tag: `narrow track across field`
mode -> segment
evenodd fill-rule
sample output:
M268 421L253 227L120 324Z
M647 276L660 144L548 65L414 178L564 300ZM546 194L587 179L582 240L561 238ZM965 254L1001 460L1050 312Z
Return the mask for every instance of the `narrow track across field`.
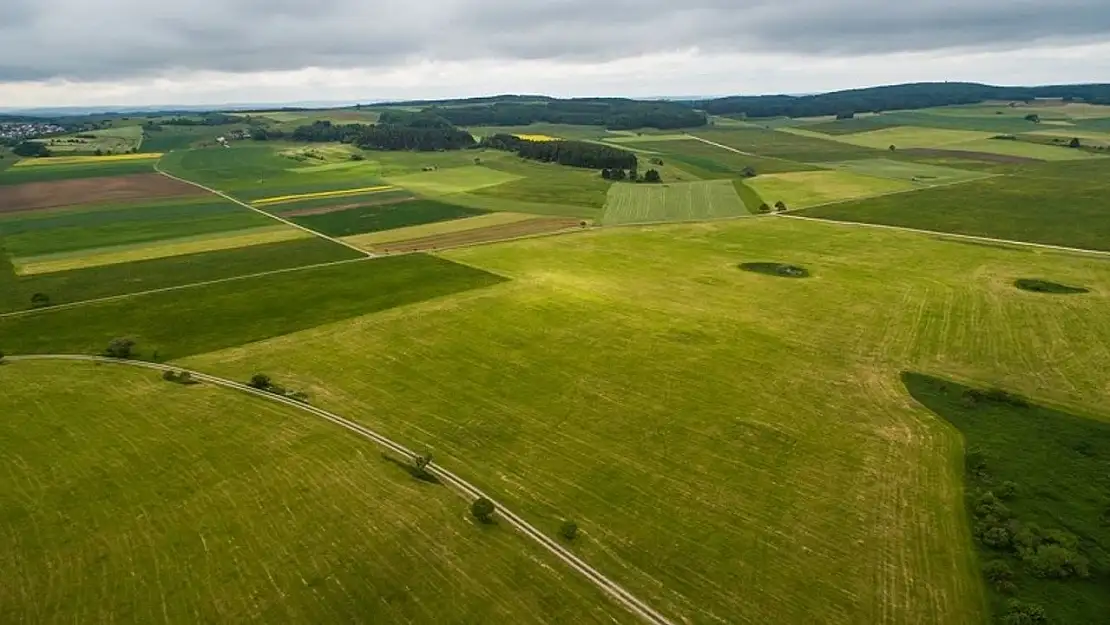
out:
M441 480L451 486L462 496L471 501L484 496L494 502L499 517L528 538L536 542L631 612L652 625L676 625L672 621L639 599L513 512L455 474L435 464L430 464L426 469ZM410 459L415 458L416 454L402 445L359 424L325 410L233 381L179 367L148 362L82 355L24 355L6 357L11 362L43 360L93 362L137 367L161 371L188 371L195 380L247 393L309 412L374 442L386 449Z

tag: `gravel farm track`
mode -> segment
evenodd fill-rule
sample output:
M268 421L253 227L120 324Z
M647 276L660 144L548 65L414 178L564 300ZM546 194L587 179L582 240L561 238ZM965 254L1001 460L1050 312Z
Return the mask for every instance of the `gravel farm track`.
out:
M526 537L537 543L645 622L654 625L675 625L672 621L605 576L535 527L455 474L432 463L426 469L469 501L484 497L494 502L498 516ZM242 392L304 410L346 429L408 459L416 458L416 454L402 445L350 420L313 406L229 380L194 371L189 372L195 380ZM139 367L159 371L187 371L178 367L142 361L122 360L104 357L77 355L30 355L26 356L10 356L6 360L12 362L42 360L88 362Z

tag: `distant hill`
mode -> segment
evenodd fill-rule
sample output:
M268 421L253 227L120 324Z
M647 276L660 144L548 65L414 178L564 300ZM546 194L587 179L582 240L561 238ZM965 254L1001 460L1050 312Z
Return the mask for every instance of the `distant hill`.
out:
M943 82L939 83L914 83L847 90L806 96L774 95L724 97L697 102L693 105L715 115L745 114L749 117L805 117L848 114L877 111L904 110L941 106L974 104L993 100L1030 101L1040 98L1065 98L1097 104L1110 104L1110 84L1064 85L1029 87L1005 87L974 83Z

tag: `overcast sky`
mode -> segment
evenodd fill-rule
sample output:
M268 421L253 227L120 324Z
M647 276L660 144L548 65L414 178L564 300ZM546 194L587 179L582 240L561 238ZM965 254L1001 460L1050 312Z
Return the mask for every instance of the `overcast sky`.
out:
M443 97L506 93L543 93L562 96L607 95L639 96L795 93L924 80L962 80L1015 84L1110 81L1110 2L1104 0L594 0L95 0L0 0L0 107L119 104L185 104Z

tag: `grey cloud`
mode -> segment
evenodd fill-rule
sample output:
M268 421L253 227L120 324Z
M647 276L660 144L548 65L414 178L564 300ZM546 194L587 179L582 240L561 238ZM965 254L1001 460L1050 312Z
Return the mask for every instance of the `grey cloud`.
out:
M118 79L181 70L244 72L322 67L392 67L410 60L533 59L602 61L696 47L713 52L785 52L812 55L850 55L972 47L995 49L1020 46L1035 40L1086 41L1110 35L1110 11L1105 0L901 0L613 0L604 3L588 0L191 0L161 3L141 0L0 0L0 82L65 78L82 81Z

